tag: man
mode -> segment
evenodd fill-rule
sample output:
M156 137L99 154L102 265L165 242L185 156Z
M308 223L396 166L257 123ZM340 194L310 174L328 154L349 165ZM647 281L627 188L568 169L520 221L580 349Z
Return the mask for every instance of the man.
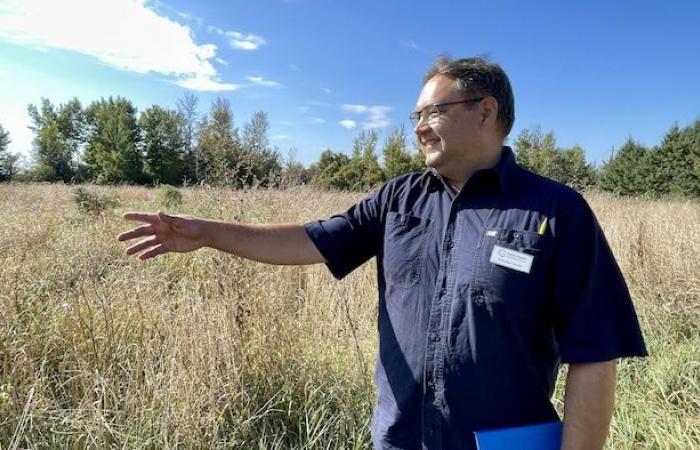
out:
M475 449L474 431L551 422L559 419L550 401L560 360L570 365L566 385L562 450L603 448L613 409L616 358L647 354L626 285L596 220L583 198L575 191L516 166L512 151L502 145L514 122L514 102L509 80L501 68L479 57L453 61L442 58L428 72L412 118L429 170L397 177L342 214L303 225L244 225L162 214L127 213L125 218L147 223L121 235L120 240L149 236L126 251L146 259L172 251L185 252L207 246L259 261L275 264L308 264L325 262L335 277L340 279L372 257L377 257L379 300L379 355L376 368L377 402L371 426L376 449Z

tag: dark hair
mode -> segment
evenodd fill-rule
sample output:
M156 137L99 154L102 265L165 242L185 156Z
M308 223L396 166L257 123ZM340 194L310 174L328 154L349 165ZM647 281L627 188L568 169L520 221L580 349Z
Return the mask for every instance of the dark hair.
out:
M515 119L513 94L510 82L504 70L498 65L482 57L477 57L453 60L445 56L440 56L429 69L424 78L425 84L436 75L444 75L455 79L458 83L459 88L463 91L465 95L492 96L498 101L498 120L501 126L504 138L510 133Z

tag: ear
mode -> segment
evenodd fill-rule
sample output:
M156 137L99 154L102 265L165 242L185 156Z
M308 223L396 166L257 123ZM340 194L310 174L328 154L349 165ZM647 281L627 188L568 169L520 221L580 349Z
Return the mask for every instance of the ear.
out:
M498 126L498 114L499 106L497 100L491 96L487 96L480 104L481 121L483 125L490 128L494 128Z

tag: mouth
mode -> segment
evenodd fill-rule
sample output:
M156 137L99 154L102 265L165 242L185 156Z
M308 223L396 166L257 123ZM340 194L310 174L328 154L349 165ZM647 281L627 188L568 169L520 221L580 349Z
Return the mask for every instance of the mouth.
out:
M439 139L426 139L428 140L424 140L422 144L425 147L429 147L433 146L438 143L439 143Z

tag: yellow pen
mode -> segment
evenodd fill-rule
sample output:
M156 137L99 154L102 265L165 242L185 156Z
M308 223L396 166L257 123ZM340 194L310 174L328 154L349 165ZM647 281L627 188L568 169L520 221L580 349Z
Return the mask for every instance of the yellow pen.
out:
M543 235L545 234L547 229L548 219L546 216L538 228L538 234Z

